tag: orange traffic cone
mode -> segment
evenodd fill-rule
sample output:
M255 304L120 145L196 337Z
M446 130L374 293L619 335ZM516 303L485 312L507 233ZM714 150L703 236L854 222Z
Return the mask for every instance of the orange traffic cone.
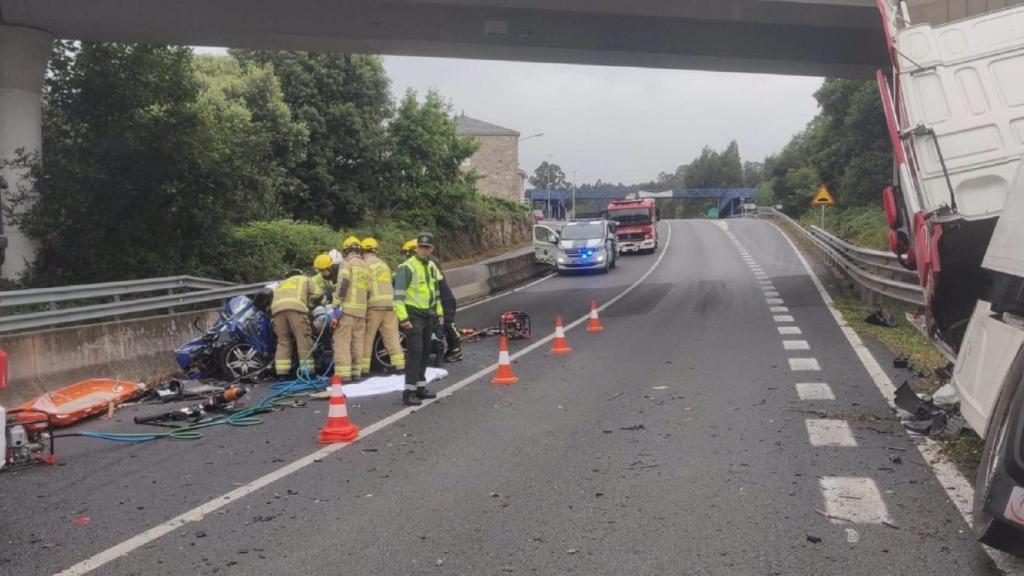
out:
M589 321L586 331L591 332L602 332L604 329L599 319L596 300L592 300Z
M359 430L349 419L340 377L339 375L334 375L332 379L328 416L326 424L320 431L318 438L320 443L350 442L358 438Z
M518 382L518 378L513 373L510 361L507 339L503 334L499 341L499 355L498 366L495 377L490 382L495 385L514 384Z
M554 342L550 352L556 355L562 355L570 353L572 350L568 345L565 335L561 317L560 315L556 315L556 324Z

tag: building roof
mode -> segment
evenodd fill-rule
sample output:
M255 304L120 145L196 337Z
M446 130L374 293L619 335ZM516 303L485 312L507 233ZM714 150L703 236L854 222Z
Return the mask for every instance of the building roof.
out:
M514 135L518 136L519 132L466 116L463 114L455 117L456 127L456 133L459 135Z

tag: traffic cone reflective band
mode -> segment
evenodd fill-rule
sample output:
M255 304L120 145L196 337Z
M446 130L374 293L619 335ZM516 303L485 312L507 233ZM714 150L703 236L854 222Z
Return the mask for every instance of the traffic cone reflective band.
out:
M561 316L557 314L556 319L556 324L554 342L550 352L556 355L562 355L570 353L572 350L568 345L564 332Z
M349 419L340 377L339 375L333 375L327 422L320 431L318 439L320 443L327 443L350 442L358 438L359 429Z
M586 330L589 332L602 332L604 329L599 319L596 300L592 300L589 320L588 325Z
M497 385L501 385L514 384L518 382L518 378L513 373L510 361L507 339L503 334L499 340L499 354L498 367L495 376L490 383Z

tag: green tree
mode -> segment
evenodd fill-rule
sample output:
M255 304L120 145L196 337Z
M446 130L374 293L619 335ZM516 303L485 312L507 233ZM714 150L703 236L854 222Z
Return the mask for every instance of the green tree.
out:
M744 186L744 172L736 141L732 141L723 152L720 153L706 146L697 158L687 166L685 173L685 182L687 188L736 188Z
M475 207L477 200L474 174L463 173L459 166L477 150L477 143L471 139L457 136L450 108L436 91L429 91L421 103L414 91L409 89L399 104L395 117L389 127L389 141L390 183L384 193L375 196L375 208L379 214L395 216L409 225L430 228L441 231L453 231L465 226L476 226Z
M389 139L386 126L393 113L390 83L379 56L322 54L309 52L265 52L234 50L230 54L242 63L271 64L279 80L284 96L294 118L305 125L309 133L306 157L291 172L304 186L284 200L286 210L296 220L325 222L334 227L351 226L359 223L369 214L373 196L380 193L387 184L386 158Z
M561 168L556 164L543 161L535 170L529 181L534 188L540 190L552 190L564 188L567 184L565 174Z
M21 190L15 200L27 209L18 224L39 243L38 258L29 275L35 284L96 281L197 272L207 263L231 224L275 208L266 204L274 195L272 170L259 146L250 117L232 103L223 90L205 90L215 82L197 72L190 48L57 42L44 88L43 136L47 162L40 164L33 158L19 158L30 170L31 190Z

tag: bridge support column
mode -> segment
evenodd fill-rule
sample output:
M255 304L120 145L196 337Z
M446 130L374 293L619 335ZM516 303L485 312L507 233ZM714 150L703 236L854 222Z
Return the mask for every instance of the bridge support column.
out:
M40 151L42 146L41 121L41 92L44 77L54 38L49 33L32 29L0 25L0 159L12 159L19 148L24 148L27 152ZM5 279L17 277L34 257L35 245L14 226L4 226L3 232L8 242L0 269L0 277ZM1 171L10 186L9 194L20 187L24 175L22 171L5 169Z

